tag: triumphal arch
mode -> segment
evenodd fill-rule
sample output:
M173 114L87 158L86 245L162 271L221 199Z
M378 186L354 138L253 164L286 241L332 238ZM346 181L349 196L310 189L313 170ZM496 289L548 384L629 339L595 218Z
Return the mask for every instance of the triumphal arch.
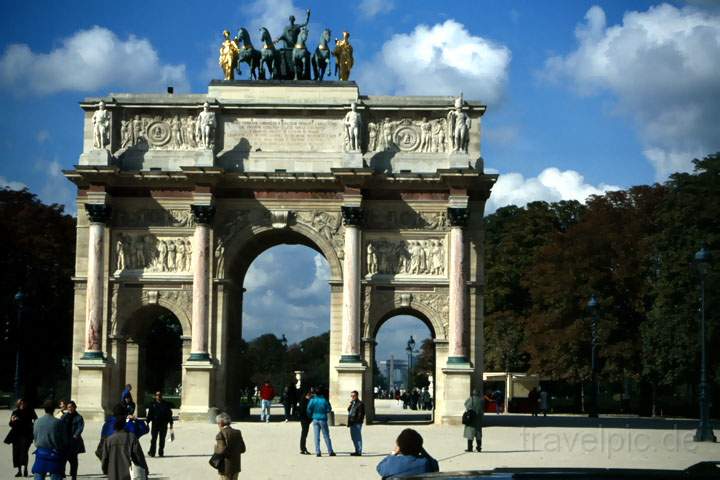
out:
M352 81L226 81L212 81L206 94L113 94L84 100L84 147L77 166L64 174L77 185L77 237L72 394L86 413L107 411L116 402L125 383L137 384L141 367L139 345L146 319L159 309L171 312L181 324L183 345L181 417L206 416L209 408L228 409L235 398L231 372L244 366L233 358L234 346L242 336L243 279L253 259L266 248L285 243L308 245L326 258L330 268L330 395L340 423L349 392L356 389L372 399L375 335L383 321L399 313L413 314L428 324L436 345L435 422L458 422L471 388L482 383L483 255L483 211L496 176L484 173L480 146L483 104L458 97L365 96Z

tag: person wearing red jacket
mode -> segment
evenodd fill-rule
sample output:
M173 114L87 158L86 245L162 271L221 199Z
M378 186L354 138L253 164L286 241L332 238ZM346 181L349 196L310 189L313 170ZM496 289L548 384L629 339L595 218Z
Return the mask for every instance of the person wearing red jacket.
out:
M260 390L261 404L261 421L265 421L266 423L270 421L270 409L272 400L275 395L275 391L269 381L265 381Z

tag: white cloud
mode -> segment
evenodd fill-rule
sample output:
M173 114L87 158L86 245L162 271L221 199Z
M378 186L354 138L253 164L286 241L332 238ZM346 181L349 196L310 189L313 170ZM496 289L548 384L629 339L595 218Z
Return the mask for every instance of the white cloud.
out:
M63 91L91 92L111 88L124 88L133 90L162 91L168 85L173 85L180 91L189 89L184 65L162 64L156 51L149 41L131 35L125 40L121 40L111 31L103 27L95 26L87 30L81 30L61 41L59 47L47 53L33 52L27 44L13 44L8 46L0 58L0 84L21 93L51 94Z
M50 137L50 133L45 129L41 129L37 131L36 136L36 141L40 144L42 144L46 142Z
M548 58L543 75L554 80L569 79L580 94L588 95L608 90L618 98L618 110L635 119L645 146L645 156L654 166L659 181L675 170L690 170L692 157L720 150L720 21L720 12L688 6L680 9L665 3L642 12L626 12L621 25L607 26L604 10L596 6L589 9L584 22L576 27L577 49L567 55Z
M330 272L328 263L322 255L316 254L313 259L314 260L315 272L312 283L304 287L298 288L290 288L288 291L288 296L293 299L300 299L325 294L328 290L328 283L330 276Z
M396 34L384 44L376 59L363 68L359 76L362 87L372 93L407 95L457 95L462 91L466 98L493 104L501 99L507 81L511 52L507 47L470 33L464 25L454 20L448 20L443 23L431 26L419 25L410 34Z
M583 176L577 172L572 170L561 171L555 167L544 169L537 177L525 179L521 173L512 173L500 174L497 182L491 191L491 195L487 203L486 213L492 213L500 207L511 205L523 206L532 201L542 201L553 202L563 200L577 200L583 202L591 195L601 195L607 191L620 190L619 186L603 184L596 186L586 183Z
M387 13L393 10L395 6L394 1L390 0L363 0L359 3L358 8L360 12L364 17L369 18L375 17L379 14Z
M27 185L21 182L15 181L11 181L7 180L4 176L0 176L0 189L5 189L6 188L12 190L21 190L28 187Z
M258 29L262 27L266 27L274 39L280 36L284 28L288 23L288 19L291 14L296 17L296 23L301 24L305 22L306 13L297 7L292 0L256 0L248 6L250 17L249 26L246 27L253 38L259 38Z
M57 159L50 160L38 159L35 163L35 170L40 172L44 175L38 195L43 201L50 204L55 203L66 206L66 211L74 215L75 211L75 192L71 183L67 181L62 172L62 166Z

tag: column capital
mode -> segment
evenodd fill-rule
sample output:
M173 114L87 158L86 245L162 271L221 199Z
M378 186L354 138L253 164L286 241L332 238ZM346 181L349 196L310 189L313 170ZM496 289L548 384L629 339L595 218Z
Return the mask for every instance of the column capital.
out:
M202 205L192 204L190 207L195 220L197 224L201 224L208 225L212 222L215 212L215 207L211 205Z
M363 219L363 211L361 207L353 206L341 206L341 210L343 219L343 224L347 226L361 226Z
M89 218L92 223L107 223L111 216L112 209L110 205L105 204L89 203L85 203L85 208Z
M469 217L469 208L449 207L447 209L447 215L449 222L452 227L466 227Z

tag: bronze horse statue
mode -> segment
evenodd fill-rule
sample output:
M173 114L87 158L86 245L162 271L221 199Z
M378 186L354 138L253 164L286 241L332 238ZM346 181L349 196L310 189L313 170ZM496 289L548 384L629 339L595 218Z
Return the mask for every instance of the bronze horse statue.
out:
M241 75L240 63L246 63L250 70L250 79L254 80L258 79L258 70L260 69L261 57L261 52L255 49L252 44L248 31L244 28L240 28L237 39L243 43L239 47L239 52L237 68L238 75Z
M259 69L259 79L277 79L279 74L278 59L278 53L275 47L271 36L268 30L264 27L260 28L261 36L261 42L263 43L263 47L261 51L261 57ZM269 74L266 77L266 67Z
M316 48L312 57L312 65L314 76L314 80L319 81L323 80L328 66L330 62L330 57L331 53L328 46L328 42L330 41L331 33L330 29L324 29L317 47Z
M310 79L310 67L311 65L310 54L305 44L308 36L308 30L306 27L302 27L298 35L297 41L292 51L292 56L294 67L294 80L305 80Z

